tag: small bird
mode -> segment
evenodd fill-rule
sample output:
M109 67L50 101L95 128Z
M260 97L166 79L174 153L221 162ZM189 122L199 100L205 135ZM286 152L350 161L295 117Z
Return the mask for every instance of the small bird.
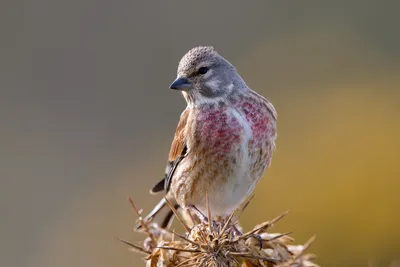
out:
M248 87L233 65L215 51L213 47L207 46L200 46L192 49L183 56L179 63L176 80L170 85L170 89L181 91L187 103L187 107L181 115L170 150L165 176L149 191L153 194L164 191L166 198L177 208L194 208L202 214L207 214L206 203L206 194L208 194L210 210L214 216L227 216L243 203L245 199L249 197L266 169L270 165L277 135L276 128L277 114L273 105L265 98ZM163 198L148 216L144 220L149 221L156 217L163 217L158 219L159 226L163 228L169 227L174 215Z

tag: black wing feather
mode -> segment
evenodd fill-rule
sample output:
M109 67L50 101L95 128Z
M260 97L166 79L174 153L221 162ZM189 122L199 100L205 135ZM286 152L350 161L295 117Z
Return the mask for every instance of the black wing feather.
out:
M155 185L153 187L150 191L151 194L155 194L160 192L164 190L165 184L165 178L162 179Z
M169 161L167 167L166 173L164 178L157 183L150 191L150 193L155 194L165 190L165 192L168 192L170 188L172 179L173 176L177 167L182 160L186 155L187 149L186 145L182 151L182 155L178 157L175 161Z
M186 144L182 152L181 156L180 156L174 161L169 163L168 173L166 174L164 188L166 192L168 192L171 184L172 178L174 174L177 167L182 160L186 155L187 153L187 149Z

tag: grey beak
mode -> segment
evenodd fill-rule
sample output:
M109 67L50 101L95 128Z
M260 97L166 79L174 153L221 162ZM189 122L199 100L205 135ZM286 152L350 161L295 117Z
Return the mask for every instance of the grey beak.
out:
M169 88L171 89L180 90L182 91L190 89L192 85L189 79L187 78L182 77L178 77L170 86Z

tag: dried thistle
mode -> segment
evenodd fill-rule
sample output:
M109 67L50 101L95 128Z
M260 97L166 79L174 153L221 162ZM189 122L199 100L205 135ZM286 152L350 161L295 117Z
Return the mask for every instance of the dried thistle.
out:
M295 240L289 236L290 232L281 234L267 232L271 227L285 216L288 212L284 213L270 221L255 226L253 230L243 234L239 231L238 218L251 200L251 197L238 212L234 212L227 218L217 218L209 223L194 220L192 214L185 214L194 221L186 222L179 213L170 205L178 220L186 231L184 235L165 229L159 228L156 224L143 221L141 213L130 200L133 211L137 214L139 223L143 226L141 231L148 235L142 247L121 239L118 239L130 246L131 250L146 255L144 259L147 267L187 267L191 266L208 267L214 266L227 267L231 266L254 267L269 267L276 266L283 267L300 266L319 267L313 262L315 256L306 252L315 238L311 239L303 245L291 245ZM210 208L206 218L212 218ZM208 203L208 195L206 198Z

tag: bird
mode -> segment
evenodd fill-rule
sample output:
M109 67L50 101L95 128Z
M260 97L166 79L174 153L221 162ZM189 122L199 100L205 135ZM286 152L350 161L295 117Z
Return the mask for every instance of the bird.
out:
M273 105L265 98L248 87L233 65L223 57L211 46L199 46L191 49L183 56L178 65L177 77L169 88L181 92L187 104L180 117L170 149L164 177L150 190L150 194L164 193L164 197L143 220L147 222L155 220L160 228L168 228L172 221L174 214L169 206L171 202L176 209L189 209L193 208L201 214L207 214L207 203L212 214L218 216L228 216L236 209L251 195L264 173L266 168L270 166L277 136L277 113Z

